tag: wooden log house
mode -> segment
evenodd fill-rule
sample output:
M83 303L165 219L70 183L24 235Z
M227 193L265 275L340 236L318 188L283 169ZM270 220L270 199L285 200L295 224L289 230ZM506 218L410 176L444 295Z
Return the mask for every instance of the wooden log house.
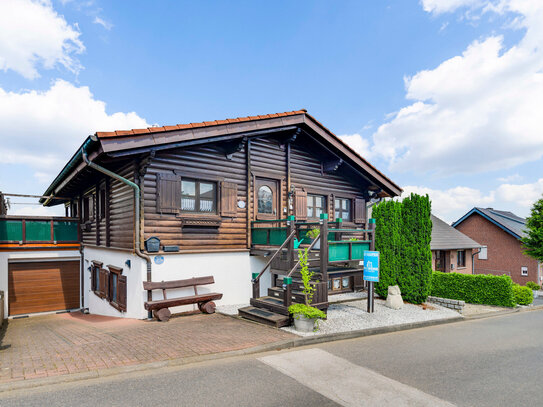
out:
M215 283L208 290L225 294L219 304L242 304L251 301L254 308L259 308L258 301L282 296L283 276L294 276L294 285L288 288L295 299L299 295L296 280L296 247L308 247L307 230L317 227L324 233L320 250L313 249L312 263L327 285L319 293L322 308L327 308L327 294L361 287L361 268L358 264L361 254L370 247L371 229L367 224L366 207L371 199L399 196L401 189L304 110L182 125L97 133L89 136L45 192L43 196L59 196L72 198L69 203L53 198L41 200L45 206L66 204L66 216L79 218L83 256L83 277L84 305L93 314L146 318L145 301L162 299L160 291L148 292L143 289L143 281L161 282L213 275ZM265 305L261 308L284 315L285 308ZM185 306L172 311L192 310L192 306Z

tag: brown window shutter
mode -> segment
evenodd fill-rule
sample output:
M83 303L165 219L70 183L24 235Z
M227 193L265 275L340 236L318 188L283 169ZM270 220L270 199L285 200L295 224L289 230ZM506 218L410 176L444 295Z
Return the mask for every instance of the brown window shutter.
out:
M100 283L99 291L96 292L99 293L102 298L106 297L108 293L108 272L106 269L100 268L99 273L99 285Z
M91 289L92 291L96 291L96 274L99 269L94 265L92 265L91 268Z
M357 223L364 223L366 219L366 203L364 199L360 198L355 198L354 203L354 222Z
M157 195L156 197L157 213L165 213L176 214L180 212L181 200L181 177L178 175L166 173L159 173L157 176Z
M117 299L119 308L123 311L127 311L127 277L123 275L118 275L117 286Z
M235 217L237 213L237 184L223 181L221 184L221 195L220 199L221 207L221 216L230 217Z
M296 220L307 220L307 193L305 190L297 188L295 191L295 214Z

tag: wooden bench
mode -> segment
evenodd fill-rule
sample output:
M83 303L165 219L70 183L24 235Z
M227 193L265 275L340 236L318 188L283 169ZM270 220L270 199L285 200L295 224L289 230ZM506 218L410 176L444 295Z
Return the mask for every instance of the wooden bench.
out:
M215 312L216 304L212 301L221 299L224 294L218 293L208 293L198 294L197 286L211 284L215 283L213 276L206 276L182 280L155 282L143 282L144 289L149 291L161 289L163 292L163 299L145 302L145 309L153 311L153 315L160 321L167 321L171 315L169 307L193 304L198 304L199 311L210 314ZM194 291L194 295L174 298L167 298L166 293L166 289L175 289L189 287L193 286Z

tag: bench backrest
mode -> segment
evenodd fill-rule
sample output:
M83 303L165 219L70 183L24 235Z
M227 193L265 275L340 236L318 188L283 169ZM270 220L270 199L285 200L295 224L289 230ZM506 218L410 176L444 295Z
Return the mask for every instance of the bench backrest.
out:
M170 289L188 287L200 285L214 284L214 276L206 276L204 277L200 277L182 280L167 281L157 282L148 282L144 281L143 284L144 290L148 290L163 289L161 290Z

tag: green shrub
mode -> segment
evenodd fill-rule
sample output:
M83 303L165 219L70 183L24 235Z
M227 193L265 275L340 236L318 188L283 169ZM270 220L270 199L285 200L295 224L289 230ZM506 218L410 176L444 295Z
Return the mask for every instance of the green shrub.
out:
M526 287L527 287L533 290L539 290L541 289L540 285L536 284L535 282L529 281L526 283Z
M428 197L412 194L401 202L393 201L385 201L374 207L372 214L376 221L375 249L380 252L380 262L379 281L376 285L376 293L386 299L388 286L399 285L404 300L413 303L421 303L425 301L430 292L431 274L431 251L430 246L432 225L430 215L430 201Z
M326 314L321 310L311 306L304 304L296 303L289 306L288 311L295 316L300 314L305 316L306 318L311 319L315 318L322 319L326 319Z
M510 277L506 275L501 276L489 275L478 275L454 273L449 273L433 272L432 276L431 295L439 297L458 300L462 300L468 303L492 305L510 307L514 307L516 303L513 291L513 283Z
M515 299L515 302L520 305L528 305L532 303L533 301L533 294L532 289L526 286L521 286L517 284L513 284L513 291Z

